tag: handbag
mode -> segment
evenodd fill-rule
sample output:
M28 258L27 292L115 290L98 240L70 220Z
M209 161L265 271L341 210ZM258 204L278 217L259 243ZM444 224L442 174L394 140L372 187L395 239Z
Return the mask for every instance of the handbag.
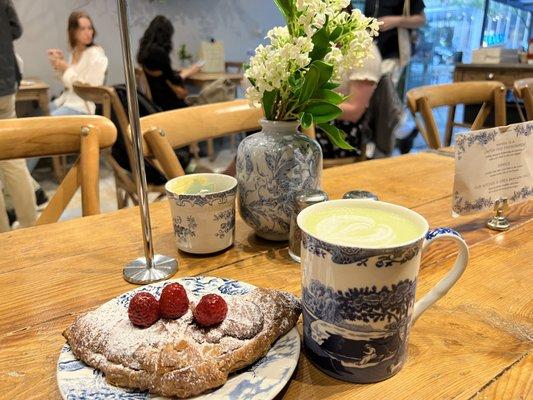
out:
M191 95L187 97L186 102L190 105L200 105L234 100L236 88L235 84L229 80L223 77L216 80L202 89L198 95Z
M397 28L398 34L399 55L400 67L402 68L406 66L409 62L411 57L411 38L410 34L409 29L405 28ZM410 0L404 0L404 4L402 16L410 16Z

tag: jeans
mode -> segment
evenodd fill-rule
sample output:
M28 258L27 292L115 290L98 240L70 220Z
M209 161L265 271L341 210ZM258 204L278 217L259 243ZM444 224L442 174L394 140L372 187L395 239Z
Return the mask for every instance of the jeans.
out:
M51 116L55 116L76 115L86 115L86 113L67 107L63 106L59 107L58 108L54 102L50 102L49 104L50 114Z
M29 172L24 159L0 161L0 180L3 185L6 192L10 195L15 211L16 215L21 227L26 227L34 225L37 217L35 195L31 176ZM15 118L15 94L5 96L0 96L0 119ZM6 211L4 197L0 191L0 232L10 231L10 227Z

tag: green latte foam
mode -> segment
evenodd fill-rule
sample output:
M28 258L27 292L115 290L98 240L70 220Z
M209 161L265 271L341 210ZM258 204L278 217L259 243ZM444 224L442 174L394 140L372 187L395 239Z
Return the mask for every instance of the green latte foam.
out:
M335 244L358 247L369 247L396 246L413 241L421 235L421 227L406 216L392 210L361 207L349 207L337 206L318 210L307 215L303 223L305 229L316 238Z

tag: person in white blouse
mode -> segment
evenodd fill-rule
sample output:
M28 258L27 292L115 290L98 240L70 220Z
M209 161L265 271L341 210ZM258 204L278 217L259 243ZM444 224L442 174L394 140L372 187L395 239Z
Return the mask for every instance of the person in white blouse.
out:
M54 116L63 115L95 114L95 104L82 99L73 91L73 82L80 82L94 86L98 86L104 83L108 60L102 47L95 44L94 39L96 33L90 16L82 11L75 11L69 16L68 25L68 42L71 53L67 62L62 51L58 49L51 49L47 51L50 63L61 79L65 87L63 93L50 104L50 114Z

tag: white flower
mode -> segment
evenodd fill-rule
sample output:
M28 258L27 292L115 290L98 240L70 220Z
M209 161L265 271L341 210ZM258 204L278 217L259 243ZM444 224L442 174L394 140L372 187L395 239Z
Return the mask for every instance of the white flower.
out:
M253 85L246 90L246 95L252 105L260 104L265 92L276 90L276 99L273 111L274 119L289 119L298 117L298 101L295 97L294 82L306 74L312 60L310 56L314 47L312 38L319 29L325 29L326 34L330 34L335 30L341 34L331 38L330 51L323 57L323 61L333 66L333 81L339 81L346 71L360 65L369 52L373 37L377 35L379 27L378 21L363 16L357 9L351 15L341 10L350 4L350 0L291 0L294 14L288 21L289 27L273 27L266 36L270 43L258 46L244 75Z

